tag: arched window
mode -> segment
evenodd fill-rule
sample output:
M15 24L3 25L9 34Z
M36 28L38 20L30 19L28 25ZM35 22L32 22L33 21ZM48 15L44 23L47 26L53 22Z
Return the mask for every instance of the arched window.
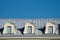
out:
M54 34L56 31L56 24L52 23L47 23L46 25L45 34L50 33Z
M25 25L24 34L29 33L29 34L34 33L35 27L32 23L25 23Z
M14 29L16 29L14 24L9 22L7 23L5 23L4 26L3 34L7 34L5 33L9 34L13 34L12 33L16 34L16 30Z

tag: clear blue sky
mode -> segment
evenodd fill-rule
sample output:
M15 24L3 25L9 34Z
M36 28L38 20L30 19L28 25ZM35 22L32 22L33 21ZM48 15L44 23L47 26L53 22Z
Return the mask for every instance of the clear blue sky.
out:
M60 0L0 0L0 18L50 18L48 17L53 18L60 18Z

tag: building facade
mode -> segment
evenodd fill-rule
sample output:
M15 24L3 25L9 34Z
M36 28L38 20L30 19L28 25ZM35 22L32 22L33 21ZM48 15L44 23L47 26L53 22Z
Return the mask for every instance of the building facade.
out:
M44 35L52 34L52 35L56 34L54 35L60 35L60 19L58 18L38 18L32 19L18 18L0 18L0 35L14 34L15 35L24 35L22 36L26 35L28 36L31 35L29 36L33 35L31 34L39 36ZM27 35L27 34L28 34L29 35Z

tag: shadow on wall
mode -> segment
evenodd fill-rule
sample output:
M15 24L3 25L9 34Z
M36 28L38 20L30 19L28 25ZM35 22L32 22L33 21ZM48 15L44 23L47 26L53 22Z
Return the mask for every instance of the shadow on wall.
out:
M41 28L37 30L43 31L42 32L44 35L45 33L45 25L44 28Z
M24 31L24 27L17 30L21 31L22 34L24 34L23 31Z
M60 24L58 24L59 36L60 34Z
M3 33L4 27L2 28L0 28L0 32L3 36Z

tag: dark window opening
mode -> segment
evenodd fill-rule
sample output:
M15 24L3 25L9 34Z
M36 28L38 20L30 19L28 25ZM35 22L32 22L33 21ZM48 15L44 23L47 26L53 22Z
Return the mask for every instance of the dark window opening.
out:
M59 36L60 34L60 24L58 24Z

